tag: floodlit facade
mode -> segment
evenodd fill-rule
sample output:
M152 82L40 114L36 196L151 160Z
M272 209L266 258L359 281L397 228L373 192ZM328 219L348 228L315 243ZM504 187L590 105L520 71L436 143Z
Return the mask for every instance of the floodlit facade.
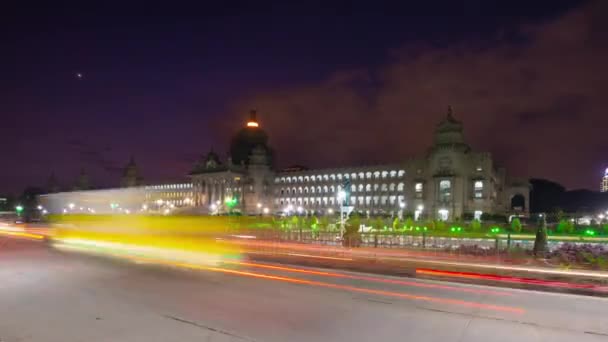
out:
M133 159L125 169L122 184L135 200L129 201L135 207L122 210L168 213L179 211L195 214L218 214L235 211L250 215L288 213L306 213L325 214L339 211L341 204L352 206L353 210L372 215L392 215L409 213L418 219L422 217L445 220L476 218L481 219L484 214L528 214L529 186L527 182L508 178L504 169L497 166L489 153L475 151L465 142L463 124L454 118L452 109L448 108L447 116L435 127L433 143L423 157L382 165L365 165L339 168L313 169L294 167L278 171L273 168L274 153L269 144L269 139L257 119L256 112L252 111L249 119L231 140L228 157L224 160L212 150L197 162L185 181L162 184L142 185ZM65 202L74 201L68 193L61 193L66 198L58 208L66 209ZM604 176L603 189L608 189L608 176Z

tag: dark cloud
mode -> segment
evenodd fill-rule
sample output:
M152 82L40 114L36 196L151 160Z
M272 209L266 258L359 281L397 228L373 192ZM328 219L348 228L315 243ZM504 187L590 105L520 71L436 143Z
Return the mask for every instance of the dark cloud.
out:
M305 163L311 166L341 165L363 161L394 161L424 154L430 143L434 126L443 115L448 104L454 105L457 117L464 122L468 140L476 149L489 150L517 176L537 176L555 179L571 187L595 187L598 179L592 168L606 156L589 147L607 142L604 132L608 124L604 103L608 95L605 85L608 80L608 22L598 13L606 13L606 2L595 1L542 24L520 26L515 39L513 34L500 36L489 44L459 44L425 49L405 47L393 52L393 62L379 68L338 71L323 82L292 88L262 92L243 101L233 108L235 113L244 113L249 108L258 107L262 124L268 131L282 164Z

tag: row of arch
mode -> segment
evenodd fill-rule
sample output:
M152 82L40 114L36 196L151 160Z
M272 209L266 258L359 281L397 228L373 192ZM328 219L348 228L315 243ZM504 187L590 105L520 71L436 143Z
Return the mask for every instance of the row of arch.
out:
M375 192L382 191L380 192L395 191L404 191L405 186L403 182L397 183L399 184L394 183L386 184L388 183L378 184L360 184L358 185L352 184L350 189L351 193L360 192ZM336 193L341 187L332 185L329 186L325 185L325 186L314 186L306 187L308 186L301 187L303 186L288 188L280 188L279 194L283 195L298 194L321 193Z
M402 170L393 170L389 171L385 170L385 171L366 172L337 174L330 174L305 176L277 177L275 179L275 183L292 183L332 181L347 179L355 180L360 179L382 179L404 177L406 171Z
M387 195L385 196L351 196L351 202L353 205L366 206L385 206L389 205L394 206L399 205L399 203L404 203L404 195ZM337 205L338 201L333 197L301 197L295 198L287 198L275 199L275 204L281 206L286 205L311 206L330 206Z

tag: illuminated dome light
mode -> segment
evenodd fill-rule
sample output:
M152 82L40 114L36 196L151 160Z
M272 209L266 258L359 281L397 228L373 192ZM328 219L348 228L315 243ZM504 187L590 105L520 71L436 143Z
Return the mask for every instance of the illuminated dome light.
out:
M257 114L255 110L251 110L250 113L250 118L246 125L248 127L259 127L259 123L257 121Z

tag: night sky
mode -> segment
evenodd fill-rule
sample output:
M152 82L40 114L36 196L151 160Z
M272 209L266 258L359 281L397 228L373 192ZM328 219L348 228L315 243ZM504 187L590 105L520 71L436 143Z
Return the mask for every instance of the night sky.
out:
M3 7L0 20L2 43L0 51L0 144L1 148L0 193L19 192L27 185L45 185L52 171L64 186L72 186L83 168L97 187L118 185L122 169L133 154L147 183L185 177L199 157L211 148L225 156L231 135L244 124L249 108L257 108L261 126L268 132L280 168L293 164L324 167L394 162L424 155L431 142L433 129L451 103L458 119L464 122L467 141L477 150L488 151L515 176L549 178L572 188L597 189L608 160L608 25L606 1L516 1L427 1L422 4L380 5L381 1L324 3L299 6L289 2L251 2L222 7L199 4L195 7L168 2L161 8L142 2L136 5L109 4L95 8L87 2L55 7Z

